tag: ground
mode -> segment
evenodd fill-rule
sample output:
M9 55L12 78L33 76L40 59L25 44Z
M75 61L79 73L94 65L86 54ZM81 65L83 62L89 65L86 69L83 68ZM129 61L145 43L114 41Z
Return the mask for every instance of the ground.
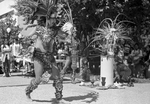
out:
M150 97L149 99L150 91L150 83L145 83L147 82L141 83L135 83L135 86L133 87L125 87L125 89L115 89L101 90L97 90L97 88L93 88L87 87L91 84L88 82L86 84L87 86L79 86L79 83L75 84L72 84L68 77L65 77L64 84L63 96L63 100L68 103L62 103L65 104L150 104ZM52 85L52 81L48 81L50 82L47 84L42 84L31 94L33 102L26 99L25 92L24 92L26 87L29 83L32 78L33 77L23 77L20 72L19 76L18 74L14 74L10 77L2 77L2 75L0 75L0 104L58 104L60 103L56 103L55 98L55 94L54 96L55 91L54 87ZM96 82L97 84L99 83L97 82Z

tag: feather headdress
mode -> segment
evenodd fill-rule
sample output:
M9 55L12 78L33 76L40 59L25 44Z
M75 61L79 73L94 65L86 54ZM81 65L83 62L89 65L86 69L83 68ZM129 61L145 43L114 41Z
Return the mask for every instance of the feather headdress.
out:
M118 22L117 20L120 15L121 15L123 14L118 14L114 20L110 19L111 18L106 18L101 22L99 26L96 30L95 35L92 39L92 41L90 44L94 43L92 42L100 41L103 43L98 45L100 46L99 47L101 48L101 51L106 50L107 52L108 53L112 52L117 45L116 43L118 39L131 39L131 38L127 36L127 32L125 27L124 24L125 22L132 23L133 23L133 22L126 20L120 21Z

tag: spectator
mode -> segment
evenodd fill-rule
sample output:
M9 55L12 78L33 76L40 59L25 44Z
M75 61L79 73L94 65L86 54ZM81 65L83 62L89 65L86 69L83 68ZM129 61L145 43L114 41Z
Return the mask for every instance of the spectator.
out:
M30 45L27 50L24 54L25 57L23 59L23 66L24 66L27 61L27 66L29 67L27 68L27 72L31 72L35 70L33 70L34 66L33 64L33 60L32 56L33 58L34 48L34 42L32 41L31 40ZM26 62L26 58L27 60ZM34 72L33 73L34 75Z
M147 73L149 67L150 61L150 45L146 46L146 47L143 53L144 68L145 66L144 70L144 74L143 72L145 78L148 78Z
M131 71L127 62L127 57L124 57L122 51L119 51L116 57L115 56L116 63L115 78L115 82L119 83L120 81L120 83L125 82L129 83L128 84L128 86L133 86L133 83L131 77Z
M11 76L10 73L10 52L11 50L9 46L7 40L6 42L5 40L3 45L1 45L2 56L2 60L3 66L2 64L3 68L3 72L4 72L3 76L10 77Z
M31 40L30 45L25 53L24 52L25 56L27 56L32 57L34 50L34 42L32 41Z
M12 65L14 69L14 71L20 70L19 69L19 62L16 61L16 59L20 54L22 50L22 45L20 44L19 43L18 39L15 39L13 44L10 45L12 57Z
M136 44L134 49L131 51L131 55L133 58L134 67L133 72L134 77L140 77L142 66L143 65L139 64L141 60L143 55L142 51L137 44Z
M129 44L125 44L124 47L124 55L127 56L131 53L131 46Z
M65 44L65 47L63 51L63 54L65 54L66 58L65 64L61 72L62 76L63 78L65 74L67 69L71 63L71 59L70 55L71 55L69 50L69 46L68 48L67 44Z
M81 64L80 69L81 67L80 71L81 81L80 86L84 86L85 84L84 83L85 81L89 81L90 79L90 75L91 73L88 67L88 62L87 57L83 56L82 57L80 60L80 64L81 62L80 66Z
M80 47L80 73L81 81L80 86L84 86L86 84L83 82L91 80L90 79L90 75L91 73L88 66L88 59L87 59L89 55L89 49L84 47L86 47L86 46L84 42L81 42Z

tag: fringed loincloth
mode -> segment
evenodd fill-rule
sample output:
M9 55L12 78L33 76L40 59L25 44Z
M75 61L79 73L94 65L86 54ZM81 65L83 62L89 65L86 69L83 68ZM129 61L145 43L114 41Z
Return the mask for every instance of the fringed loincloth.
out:
M51 52L42 52L40 51L42 50L38 49L35 48L33 56L33 59L39 61L43 66L44 71L48 71L52 69L51 67L51 63L54 63L55 61L55 59Z

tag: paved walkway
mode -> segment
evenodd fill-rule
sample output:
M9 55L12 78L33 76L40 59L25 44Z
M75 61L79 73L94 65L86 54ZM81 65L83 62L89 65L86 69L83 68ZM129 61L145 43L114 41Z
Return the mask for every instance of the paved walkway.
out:
M64 82L63 99L65 102L69 102L64 104L109 104L150 104L150 96L149 98L150 92L150 84L148 83L137 83L136 82L135 87L125 87L125 89L117 89L99 90L95 89L97 88L92 88L85 86L79 86L79 83L75 84L71 84L69 80L65 80ZM54 96L55 91L54 87L52 85L52 81L51 81L47 84L41 84L31 95L33 101L32 102L27 100L25 96L24 90L29 83L31 79L31 78L28 77L18 76L13 75L12 77L1 77L1 74L0 77L0 104L59 104L55 102L55 94ZM88 85L90 85L90 83L85 83Z

